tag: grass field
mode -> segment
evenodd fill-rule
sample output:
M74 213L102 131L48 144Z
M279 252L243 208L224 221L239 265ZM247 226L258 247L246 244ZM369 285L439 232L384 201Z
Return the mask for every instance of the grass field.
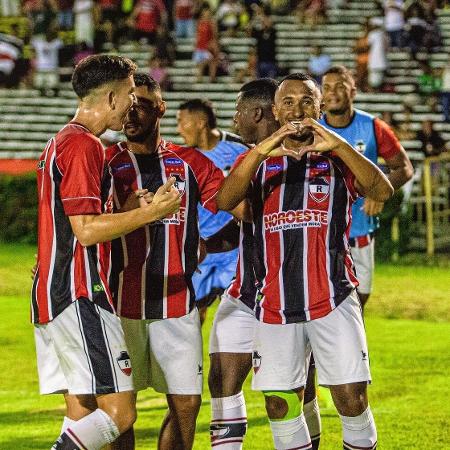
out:
M445 263L417 266L409 262L397 266L379 265L376 272L375 289L366 314L366 320L374 384L370 388L371 405L377 422L380 449L389 450L450 449L450 379L448 374L450 366L450 298L449 265ZM0 245L0 318L0 347L2 354L0 361L0 450L48 449L59 433L63 411L62 396L39 396L38 391L32 327L29 323L28 294L31 282L29 272L33 262L34 248L22 246ZM136 427L138 449L155 449L159 426L165 412L165 403L162 397L149 390L141 394L138 405L139 417ZM248 409L249 429L244 448L258 450L273 448L260 393L251 392L247 380L246 393ZM340 424L334 408L322 408L323 431L321 450L342 449L340 442ZM195 449L208 449L209 413L209 396L206 388L204 400L198 421ZM205 350L212 315L210 314L205 330Z

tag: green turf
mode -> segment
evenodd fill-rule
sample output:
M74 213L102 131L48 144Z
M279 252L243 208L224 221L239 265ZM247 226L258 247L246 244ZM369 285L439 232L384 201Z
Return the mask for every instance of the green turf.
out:
M381 264L377 267L375 288L366 319L374 383L370 390L371 403L377 423L379 435L380 449L393 450L450 449L450 386L448 372L450 365L450 326L448 272L446 267L420 267L410 264L396 267ZM29 323L28 294L31 282L29 275L33 260L34 251L31 247L0 245L0 318L0 340L2 355L0 362L0 450L48 449L58 434L63 414L63 404L60 396L38 396L32 327ZM138 449L154 449L160 423L165 413L165 403L163 398L149 390L141 394L138 406L139 414L137 426ZM248 408L249 430L244 449L273 449L260 393L251 392L247 381L246 394ZM333 408L322 409L323 431L322 450L340 449L340 423ZM209 396L205 388L204 402L198 421L195 450L208 449ZM206 341L212 313L204 329Z

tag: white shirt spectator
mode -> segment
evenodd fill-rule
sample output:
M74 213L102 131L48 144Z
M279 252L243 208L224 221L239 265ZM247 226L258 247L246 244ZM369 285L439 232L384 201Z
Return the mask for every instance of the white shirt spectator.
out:
M384 5L385 18L384 22L386 31L395 31L402 30L405 24L404 13L404 0L385 0Z
M383 71L387 69L386 44L386 39L384 31L378 28L369 32L368 37L368 41L370 48L369 50L368 65L369 70L374 70Z
M35 60L36 62L36 71L54 71L58 70L59 64L59 49L64 45L60 39L55 39L49 42L46 40L41 38L37 38L32 40L32 44L35 50L36 56Z
M73 9L75 16L75 39L77 43L86 42L88 46L93 47L94 43L94 21L93 17L94 9L94 2L91 0L75 0Z

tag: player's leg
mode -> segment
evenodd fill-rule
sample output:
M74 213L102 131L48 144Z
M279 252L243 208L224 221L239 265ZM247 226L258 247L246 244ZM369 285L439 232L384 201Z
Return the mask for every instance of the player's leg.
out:
M358 298L354 291L345 301L325 317L308 322L306 326L313 351L318 372L319 384L329 386L336 407L340 415L343 429L343 440L345 449L375 449L377 444L377 434L374 419L367 399L367 385L370 381L369 359L365 333L361 310Z
M291 449L296 448L311 449L311 442L303 411L303 388L306 382L310 351L304 331L303 324L274 325L258 322L255 327L253 360L254 376L252 382L252 389L264 391L266 408L276 449Z
M202 352L202 338L198 311L195 307L190 313L182 317L153 321L148 326L148 331L150 346L150 384L156 391L167 394L169 410L160 432L159 445L160 449L192 448L195 432L195 425L201 401L203 365Z
M87 299L79 299L49 324L52 340L58 355L60 365L66 379L69 391L68 406L71 415L82 414L82 409L91 410L94 404L85 396L96 395L96 409L70 425L61 435L54 445L55 449L89 448L95 450L115 441L120 434L128 430L136 419L136 413L130 363L119 319L113 314L100 308ZM81 396L77 403L72 396Z
M368 244L362 247L352 247L351 252L355 267L357 277L359 284L357 290L363 310L370 296L372 289L372 283L374 267L374 239L372 238Z
M241 450L247 427L247 415L244 395L242 390L243 384L251 368L254 327L256 323L253 311L240 301L224 293L215 316L211 332L209 349L210 357L210 367L208 382L211 395L211 401L212 417L210 426L211 444L219 445L225 450Z
M311 439L313 450L318 450L319 448L321 432L321 422L320 411L317 398L316 379L316 372L314 358L312 354L311 356L304 396L304 413Z

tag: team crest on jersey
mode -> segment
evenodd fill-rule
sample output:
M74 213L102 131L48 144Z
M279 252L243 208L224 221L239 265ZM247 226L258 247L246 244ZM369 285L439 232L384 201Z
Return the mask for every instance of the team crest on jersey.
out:
M355 145L356 151L357 149L360 153L364 153L366 149L366 145L364 141L360 139L356 141Z
M252 357L252 365L255 373L257 373L259 370L261 363L262 356L257 352L259 351L254 351Z
M170 165L182 165L182 160L178 158L168 158L166 159L165 160L165 164Z
M43 170L45 167L46 161L44 160L42 160L38 162L38 168L39 170Z
M122 351L117 359L117 363L118 363L120 369L125 375L130 376L132 372L132 370L130 358L127 352L126 351Z
M184 195L186 186L186 180L178 173L172 173L171 172L170 177L174 177L176 180L174 184L174 187L178 190L181 195Z
M321 202L327 199L329 195L329 184L327 180L323 177L319 177L314 179L310 181L309 186L309 193L312 198L317 202Z

